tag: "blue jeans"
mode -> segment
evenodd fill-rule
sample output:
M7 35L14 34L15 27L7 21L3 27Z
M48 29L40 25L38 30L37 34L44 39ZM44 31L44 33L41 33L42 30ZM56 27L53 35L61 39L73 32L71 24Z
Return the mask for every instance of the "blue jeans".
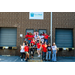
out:
M43 41L47 43L45 44L48 44L48 39L46 39Z
M42 52L42 60L45 60L46 58L46 52Z
M28 40L29 45L31 41L32 40Z
M52 61L56 61L56 50L51 51L53 52L52 57Z
M49 61L51 58L51 51L48 51L48 53L46 53L46 60L48 60L48 55L49 57Z

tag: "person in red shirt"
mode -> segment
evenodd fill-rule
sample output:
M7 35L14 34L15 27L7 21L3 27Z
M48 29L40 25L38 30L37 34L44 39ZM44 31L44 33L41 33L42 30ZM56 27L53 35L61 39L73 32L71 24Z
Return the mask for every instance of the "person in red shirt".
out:
M45 35L44 31L42 35L44 36Z
M27 35L25 35L25 41L27 41L29 33L27 31Z
M35 47L35 42L34 38L33 38L30 43L34 43L33 44Z
M45 41L47 45L48 43L48 37L51 37L46 34L48 33L45 33L44 38L44 43Z
M29 52L28 54L29 50L28 44L24 47L26 56L25 57L25 61L27 61L27 57L29 60Z
M28 43L30 44L31 41L33 37L31 33L29 33L28 38Z
M40 52L42 45L40 40L38 44L37 42L37 49L38 57L40 57Z
M42 60L46 60L46 58L47 46L46 41L45 44L42 45Z

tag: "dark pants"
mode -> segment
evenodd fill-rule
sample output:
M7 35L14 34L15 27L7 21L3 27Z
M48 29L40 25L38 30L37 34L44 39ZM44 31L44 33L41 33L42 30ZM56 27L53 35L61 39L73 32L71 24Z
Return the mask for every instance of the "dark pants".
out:
M46 52L42 52L42 60L46 60Z
M48 43L48 39L44 39L44 43L45 41L47 45Z
M21 59L25 58L25 53L21 53Z

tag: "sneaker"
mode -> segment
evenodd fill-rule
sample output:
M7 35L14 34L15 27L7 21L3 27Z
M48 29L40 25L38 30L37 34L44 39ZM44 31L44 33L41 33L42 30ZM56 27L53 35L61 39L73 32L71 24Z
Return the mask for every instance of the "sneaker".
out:
M23 61L23 59L20 60Z
M37 56L40 57L40 55Z

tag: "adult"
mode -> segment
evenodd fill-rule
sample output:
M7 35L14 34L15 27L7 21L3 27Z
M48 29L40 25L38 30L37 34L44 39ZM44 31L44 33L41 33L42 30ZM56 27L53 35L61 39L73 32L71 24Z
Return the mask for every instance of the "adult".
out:
M26 56L25 57L25 61L27 61L27 57L29 60L29 49L28 44L24 47Z
M32 59L33 59L35 47L33 43L31 43L30 46L30 55Z
M57 48L54 42L52 48L51 46L52 52L52 61L56 61L56 58Z
M21 56L21 60L22 62L25 55L24 46L25 48L25 43L22 44L24 45L20 45L20 50Z
M41 42L44 42L44 37L41 33L40 36L39 35Z
M50 42L47 47L46 59L48 61L52 60L51 59L51 47ZM48 57L49 55L49 59Z
M32 33L29 33L28 38L28 43L30 44L31 41L33 37Z
M42 35L44 36L45 35L44 31Z
M48 43L48 37L51 37L46 34L48 33L45 33L44 37L44 41L45 41L47 45Z
M27 34L25 36L25 41L28 41L28 37L29 33L28 31Z
M33 38L30 43L33 43L34 47L35 45L35 39Z
M46 58L47 46L46 41L42 46L42 60L46 60Z
M37 49L38 57L40 57L40 53L42 45L40 40L37 44Z
M38 44L40 40L41 40L39 36L37 36L36 40Z
M38 35L37 32L34 36L35 40L37 40Z

